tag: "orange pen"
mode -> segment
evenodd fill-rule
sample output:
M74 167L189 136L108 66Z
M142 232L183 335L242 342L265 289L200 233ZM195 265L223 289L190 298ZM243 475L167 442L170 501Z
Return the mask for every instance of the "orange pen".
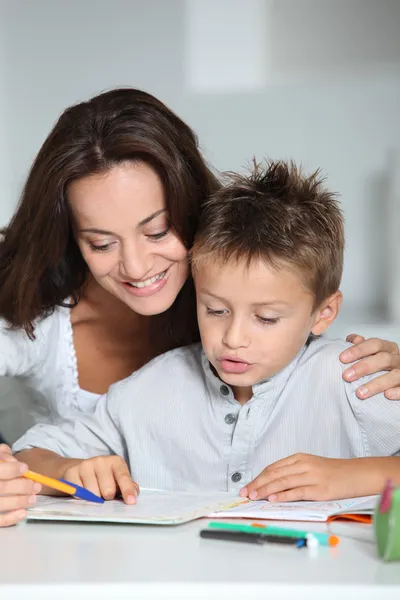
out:
M55 479L29 470L22 474L24 477L41 484L81 499L98 503L104 503L104 499L94 494L88 490L78 485L62 479Z
M89 501L99 503L104 503L104 499L94 494L88 490L71 482L61 479L57 479L39 474L28 469L22 476L33 481L49 487L58 491Z

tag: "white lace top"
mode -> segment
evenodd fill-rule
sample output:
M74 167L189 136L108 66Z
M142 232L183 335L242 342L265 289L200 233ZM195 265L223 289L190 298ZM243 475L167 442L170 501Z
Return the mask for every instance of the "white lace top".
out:
M70 416L75 411L93 412L100 395L83 390L79 387L78 378L77 363L69 308L56 307L52 315L37 321L35 329L36 340L31 341L23 330L10 330L5 320L0 320L0 376L7 376L21 379L32 393L32 417L35 423L49 419L53 421L61 416Z

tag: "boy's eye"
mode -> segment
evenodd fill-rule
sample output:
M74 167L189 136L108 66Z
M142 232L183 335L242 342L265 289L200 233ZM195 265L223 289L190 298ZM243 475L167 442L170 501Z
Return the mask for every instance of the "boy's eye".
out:
M226 312L227 311L223 309L219 310L214 310L208 307L207 308L207 314L210 315L219 316L223 316Z
M278 318L267 318L259 316L258 315L258 319L262 324L269 325L273 325L278 323L280 319Z
M99 245L96 245L92 243L90 243L90 249L91 247L92 251L99 252L107 252L112 246L112 244L111 243Z
M161 239L165 237L168 233L170 228L168 226L164 231L154 234L150 234L146 236L149 239L156 241Z

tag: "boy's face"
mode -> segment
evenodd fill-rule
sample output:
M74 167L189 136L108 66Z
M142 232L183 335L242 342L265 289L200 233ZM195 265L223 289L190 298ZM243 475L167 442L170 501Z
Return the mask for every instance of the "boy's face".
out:
M255 260L248 266L243 262L232 261L224 265L217 261L208 263L195 269L194 275L197 295L197 311L202 342L206 355L222 380L233 387L237 400L244 396L251 397L251 386L274 375L290 363L303 346L314 326L320 321L322 310L313 310L314 296L305 290L300 277L287 268L273 270L260 260ZM329 324L324 327L313 332L320 334Z

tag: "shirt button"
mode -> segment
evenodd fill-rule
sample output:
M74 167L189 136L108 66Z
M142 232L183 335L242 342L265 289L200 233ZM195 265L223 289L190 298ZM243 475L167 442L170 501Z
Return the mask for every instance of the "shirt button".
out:
M225 420L224 418L226 424L231 425L236 422L236 417L234 414L230 413L229 413L225 416Z
M221 385L220 390L221 394L225 396L228 396L229 394L229 388L225 385Z
M239 482L242 478L242 477L241 473L237 472L236 472L232 474L231 479L234 483L235 483Z

